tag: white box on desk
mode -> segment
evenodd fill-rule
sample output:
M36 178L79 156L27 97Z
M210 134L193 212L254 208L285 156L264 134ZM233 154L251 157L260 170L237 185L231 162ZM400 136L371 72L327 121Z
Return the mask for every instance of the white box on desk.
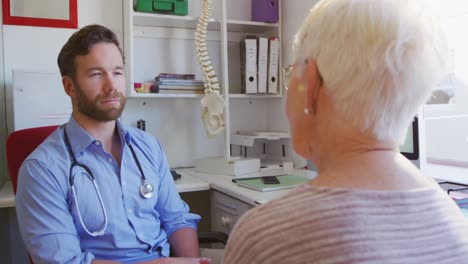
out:
M232 157L228 158L224 157L216 157L212 158L199 159L195 161L195 170L198 172L214 174L227 175L237 176L239 175L258 172L260 171L260 159L256 158L250 158Z

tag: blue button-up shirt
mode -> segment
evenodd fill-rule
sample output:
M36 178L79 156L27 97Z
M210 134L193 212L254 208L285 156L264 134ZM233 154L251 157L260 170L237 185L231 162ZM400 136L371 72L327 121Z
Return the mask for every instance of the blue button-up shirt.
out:
M76 157L77 161L87 166L92 172L101 195L109 223L102 236L93 237L84 230L78 215L78 207L84 224L90 232L100 231L104 225L104 216L97 192L90 178L81 167L75 165L70 175L71 159L64 141L64 125L57 130L27 158L20 169L16 201L17 215L21 232L27 248L35 263L89 263L94 259L105 259L123 262L137 262L169 256L168 239L175 230L187 227L196 229L200 216L189 213L189 207L181 199L176 189L165 155L159 142L153 136L134 128L126 127L117 120L117 126L123 149L120 167L111 154L104 151L102 144L79 126L72 117L66 127L72 150ZM146 177L146 181L154 186L154 194L149 200L142 197L139 190L142 183L142 177L129 147L131 143ZM69 180L71 176L74 180L74 186L78 203L75 202Z

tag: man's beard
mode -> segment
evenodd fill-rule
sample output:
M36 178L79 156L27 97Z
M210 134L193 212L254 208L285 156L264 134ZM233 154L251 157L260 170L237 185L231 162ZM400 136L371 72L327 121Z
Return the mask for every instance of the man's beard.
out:
M126 102L126 97L121 93L115 91L99 95L92 101L84 94L79 86L75 84L77 95L76 99L78 110L79 112L97 121L113 121L120 117L124 109ZM120 103L120 106L107 109L101 109L99 106L99 101L107 99L119 99Z

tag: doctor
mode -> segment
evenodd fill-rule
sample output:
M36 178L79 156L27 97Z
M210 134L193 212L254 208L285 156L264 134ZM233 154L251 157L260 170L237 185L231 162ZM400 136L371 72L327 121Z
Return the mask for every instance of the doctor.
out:
M104 26L90 25L73 34L61 50L58 59L64 90L71 99L73 112L69 122L58 129L27 158L20 169L16 206L20 230L28 250L35 263L111 263L115 261L129 263L198 263L198 246L196 230L200 216L189 213L189 209L176 190L165 155L159 142L152 136L134 128L125 126L117 119L121 116L126 102L125 91L124 58L115 34ZM169 243L175 256L187 258L164 259L169 256Z

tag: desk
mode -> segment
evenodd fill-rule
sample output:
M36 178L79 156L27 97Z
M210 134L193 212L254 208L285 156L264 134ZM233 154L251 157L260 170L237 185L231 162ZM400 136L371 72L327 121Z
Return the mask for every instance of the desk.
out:
M176 170L181 174L198 178L210 184L211 190L210 194L211 228L210 230L223 232L229 234L236 223L244 213L253 207L270 201L286 194L293 189L288 189L266 192L261 192L242 187L232 182L233 176L202 173L197 173L194 168ZM316 176L315 172L303 170L296 170L291 173L311 178ZM257 173L239 176L236 178L257 177L261 176Z
M176 185L176 188L179 193L199 191L210 190L210 184L205 181L199 179L190 175L183 175L181 178L175 181ZM15 199L13 191L12 182L8 181L1 186L0 191L0 208L15 207Z
M291 189L280 190L276 191L265 192L261 192L238 186L238 185L232 182L233 176L202 173L197 172L192 168L187 169L176 170L183 175L190 175L205 181L209 183L212 189L216 190L220 192L231 196L253 206L265 203L276 198L278 198L288 193ZM297 175L304 176L312 179L312 178L316 176L315 172L303 170L294 170L292 174ZM251 177L259 177L259 174L251 174L238 176L238 178Z
M15 202L13 190L12 183L11 181L6 181L0 188L0 208L16 207L15 206Z
M442 165L443 164L426 163L421 170L423 174L432 178L444 180L456 183L468 184L468 168L462 167Z

